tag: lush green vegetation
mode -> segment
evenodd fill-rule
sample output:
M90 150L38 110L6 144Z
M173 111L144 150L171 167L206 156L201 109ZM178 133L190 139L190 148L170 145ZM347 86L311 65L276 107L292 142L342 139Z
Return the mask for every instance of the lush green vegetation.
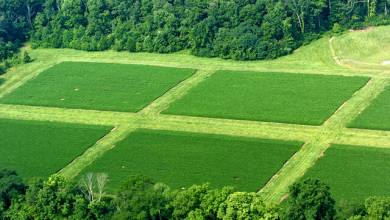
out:
M74 0L68 1L46 0L33 0L27 1L17 0L14 4L20 7L24 18L21 23L27 30L31 29L33 45L43 47L63 47L87 50L104 50L112 48L117 50L159 52L167 53L185 49L190 49L193 54L204 56L214 56L244 60L254 59L274 58L289 53L306 42L319 36L323 33L332 29L338 32L345 28L353 27L358 28L368 25L389 24L387 8L389 4L387 0L356 1L323 0L312 1L306 0L247 0L243 1L229 0L211 2L204 0L171 1L121 0ZM4 24L15 24L12 20ZM8 11L15 8L3 8ZM8 1L3 0L4 4Z
M351 97L353 93L364 85L368 79L356 77L325 76L298 74L267 73L219 71L207 80L192 90L183 98L175 102L163 113L199 116L253 120L318 125L322 124L331 114L335 112L340 105Z
M299 148L299 143L223 136L161 131L142 130L137 130L85 170L84 173L91 172L107 173L111 178L110 185L111 189L116 188L122 183L124 178L132 174L144 174L157 178L175 188L187 187L193 184L198 184L206 182L210 182L213 187L218 187L230 185L240 190L249 191L258 191Z
M336 53L339 58L347 61L350 60L357 62L366 62L374 64L382 65L384 61L390 61L390 56L388 52L390 49L390 39L386 36L390 36L390 28L387 26L381 26L383 27L372 28L362 31L356 31L346 34L339 36L334 40L333 45L335 49Z
M37 177L46 177L57 172L82 153L108 132L110 128L68 124L64 124L48 122L38 122L10 120L0 119L0 167L17 170L20 175L24 178Z
M336 211L335 208L335 202L331 195L329 186L323 183L319 180L313 179L307 179L300 182L293 184L290 188L290 192L289 197L287 200L286 210L282 219L314 219L323 220L327 219L329 220L334 219Z
M193 185L186 189L172 190L163 183L157 183L145 176L133 176L128 178L114 197L107 195L104 188L108 180L104 174L89 174L77 185L59 176L52 176L47 180L36 180L26 184L19 178L15 172L7 170L0 170L0 219L8 219L127 219L211 219L266 219L273 220L284 219L288 220L305 219L334 219L335 213L334 200L330 197L329 187L317 180L307 180L294 184L290 190L289 206L280 207L263 202L261 195L253 192L235 192L233 188L227 187L212 190L207 184L201 185ZM388 208L379 199L373 198L367 207L377 215L382 211L385 215Z
M0 63L13 55L18 49L21 45L28 37L28 33L32 27L33 18L40 9L41 7L37 5L31 3L35 1L35 0L24 1L20 0L13 1L1 0L0 5ZM30 10L30 13L27 11Z
M14 1L0 0L0 75L4 73L7 69L16 64L23 63L27 63L31 61L26 62L23 58L25 56L26 52L21 56L17 53L22 45L29 37L29 32L33 27L32 23L35 16L41 9L41 5L40 0L27 0L29 1L18 0Z
M347 28L360 28L370 25L381 25L389 23L388 8L389 4L388 0L371 0L367 1L347 0L319 0L315 1L303 0L251 0L239 1L235 0L210 2L206 0L171 1L121 0L72 0L68 1L50 0L15 0L11 2L7 0L0 0L0 61L10 58L31 35L34 47L63 47L87 50L98 50L115 49L119 51L141 51L165 53L188 49L195 55L204 56L214 56L244 60L255 59L273 58L290 53L304 43L316 38L326 31L332 30L337 33ZM0 68L11 65L8 60Z
M388 27L371 28L367 26L389 24L388 0L161 0L0 0L0 73L8 72L0 77L0 102L12 105L1 105L0 117L85 123L116 124L116 128L75 161L68 163L107 132L108 128L40 122L0 120L0 165L18 170L23 178L10 171L0 171L0 219L252 219L266 217L270 219L333 219L337 218L370 219L390 218L390 197L365 198L371 195L388 195L386 186L388 153L386 149L361 147L333 146L308 174L326 181L330 187L317 180L306 180L293 184L286 202L277 207L264 203L261 198L276 202L286 195L288 187L305 173L334 140L346 144L361 142L368 146L390 146L386 132L344 128L360 112L388 85ZM361 128L390 130L388 116L389 105L385 102L390 93L386 91L349 126ZM247 121L220 120L162 115L157 114L174 102L167 113L200 116L317 125L329 119L322 127ZM58 176L25 184L24 180L32 176L47 176L66 166L62 175L73 177L98 158L75 183ZM291 161L284 163L299 148L297 143L211 135L214 133L244 135L249 137L278 138L289 140L305 140L306 144ZM143 64L198 69L199 73L169 92L165 92L193 74L195 70L111 64L107 62ZM30 105L131 112L138 111L165 93L165 95L139 114L36 107ZM210 135L162 131L137 131L112 148L138 127L199 132L203 130ZM228 187L218 189L226 184L235 186L239 190L257 190L279 171L260 193L239 193ZM127 174L145 174L166 182L176 190L143 177L135 177L126 182ZM345 76L373 76L369 83L332 116L338 107L367 82L367 78ZM271 59L294 52L293 55L270 61L242 62L222 59L248 60ZM286 75L272 72L311 73L343 76ZM65 60L70 61L103 63L63 63L39 75L43 69ZM203 82L208 76L218 70L262 71L267 73L242 72L219 72ZM109 50L104 52L86 52L66 49L56 50L42 48L70 48L92 51ZM336 210L332 192L341 203L343 212ZM185 50L169 55L130 52L148 52L169 53ZM324 38L306 46L301 46L326 34ZM349 28L362 29L343 35ZM19 49L27 39L31 41L18 53ZM85 174L89 171L107 172L110 177L103 173ZM212 185L190 186L207 181ZM36 62L9 68L15 64L32 62ZM219 57L213 59L190 56ZM345 201L359 205L344 205Z
M130 111L134 112L138 111L163 94L172 87L194 73L194 70L136 65L90 63L66 62L55 66L39 75L38 77L27 83L17 90L0 100L3 103L47 106L88 109L120 111Z
M359 115L349 126L350 127L358 128L371 129L390 130L390 101L389 103L390 95L390 85L386 90L377 97L366 110Z
M338 201L355 202L361 202L365 199L371 196L390 196L389 187L390 176L388 175L390 171L390 149L350 146L341 146L335 145L328 149L325 154L306 175L307 177L318 178L330 186L332 194Z
M30 181L27 185L15 172L8 170L0 170L0 219L93 219L183 219L258 219L281 220L312 219L324 220L343 219L386 219L390 217L390 197L372 197L366 200L364 204L352 207L348 210L339 209L331 195L329 187L321 181L313 179L307 179L293 184L290 188L290 195L285 203L281 205L268 204L263 201L261 195L253 192L237 192L231 187L212 189L207 184L199 185L193 185L186 189L172 190L163 183L157 183L145 176L130 176L114 196L106 194L105 187L109 179L103 174L88 174L78 185L60 176L52 176L47 180L38 180Z

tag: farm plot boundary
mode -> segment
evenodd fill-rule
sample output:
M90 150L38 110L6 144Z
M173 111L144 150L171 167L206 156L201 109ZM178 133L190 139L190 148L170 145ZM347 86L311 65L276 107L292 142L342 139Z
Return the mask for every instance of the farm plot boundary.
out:
M311 126L276 123L204 118L158 114L173 102L216 71L223 69L228 65L213 64L196 66L191 63L186 63L174 61L156 61L152 59L138 60L133 61L121 58L117 62L124 63L138 63L164 66L197 68L198 70L192 77L180 83L175 87L137 113L131 113L89 110L69 109L12 105L0 104L0 118L43 121L56 121L61 122L104 125L111 125L116 127L93 147L60 171L64 176L75 177L80 173L82 168L91 163L103 153L113 147L127 135L139 128L190 132L273 139L300 141L305 142L304 146L291 158L259 192L267 201L278 202L286 195L289 185L303 176L306 172L318 159L331 144L343 144L390 147L390 132L347 128L347 124L368 107L373 100L390 84L390 74L384 71L380 72L354 71L346 70L341 67L340 75L357 76L367 76L371 77L370 81L347 101L321 126ZM98 56L91 58L89 53L82 53L72 57L66 53L60 56L51 56L58 50L44 50L41 58L45 58L45 61L24 65L12 71L13 77L5 76L6 80L0 87L0 97L12 91L50 66L63 61L80 61L113 62L112 59L106 59ZM323 66L318 71L322 74L328 74L337 75L336 67L329 67ZM253 67L253 70L259 70L264 67Z

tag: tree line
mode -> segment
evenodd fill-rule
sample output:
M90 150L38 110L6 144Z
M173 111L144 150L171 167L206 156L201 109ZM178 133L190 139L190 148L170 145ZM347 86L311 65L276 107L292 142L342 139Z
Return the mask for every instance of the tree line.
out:
M106 192L106 184L108 180L108 176L104 174L87 174L78 183L70 181L58 175L54 175L45 180L39 179L32 179L27 183L22 180L14 170L0 170L0 219L116 219L191 219L195 220L238 219L268 219L272 220L323 219L327 220L336 219L388 219L390 215L390 197L374 197L367 199L365 203L347 207L337 207L335 201L332 197L328 186L318 180L311 179L301 180L290 187L289 197L279 205L266 203L259 194L252 192L237 192L232 187L212 188L207 184L190 186L188 189L172 190L165 184L155 182L149 178L142 176L131 176L114 195Z
M17 49L24 40L31 39L33 47L70 48L91 51L98 51L113 49L120 51L169 53L187 49L196 56L217 57L240 60L270 59L288 54L303 44L317 38L329 30L339 31L350 28L362 28L369 25L381 25L390 23L388 8L390 4L389 0L12 0L0 0L0 60L10 57Z

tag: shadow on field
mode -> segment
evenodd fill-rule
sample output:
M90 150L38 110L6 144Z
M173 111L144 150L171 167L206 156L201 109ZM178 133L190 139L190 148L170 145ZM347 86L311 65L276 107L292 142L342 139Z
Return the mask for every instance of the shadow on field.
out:
M5 81L5 79L1 78L0 79L0 87Z

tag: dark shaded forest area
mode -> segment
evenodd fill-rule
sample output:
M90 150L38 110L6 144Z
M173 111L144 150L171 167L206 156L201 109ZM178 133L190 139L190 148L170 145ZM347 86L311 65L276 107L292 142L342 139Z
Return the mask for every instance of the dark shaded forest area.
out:
M64 48L71 48L90 51L100 51L110 49L135 52L143 51L148 52L168 53L183 50L190 50L192 54L199 56L217 57L240 60L270 59L288 54L303 44L317 38L327 31L339 32L349 28L361 28L371 25L380 25L389 23L388 8L389 0L152 0L12 0L0 0L0 60L11 57L26 40L31 39L33 47Z
M104 174L87 174L78 184L55 175L50 177L46 180L38 179L33 179L26 183L13 171L7 170L0 170L0 219L134 219L158 219L162 220L171 219L213 220L220 219L260 219L281 220L314 219L318 220L349 219L388 219L390 211L390 197L372 197L360 203L337 206L330 192L330 188L319 180L311 179L302 180L290 186L289 195L286 201L279 205L265 203L260 194L252 192L236 192L232 187L226 187L214 189L207 184L190 186L189 188L178 190L173 190L163 183L157 183L149 178L142 176L131 176L115 194L108 194L104 188L108 177Z

